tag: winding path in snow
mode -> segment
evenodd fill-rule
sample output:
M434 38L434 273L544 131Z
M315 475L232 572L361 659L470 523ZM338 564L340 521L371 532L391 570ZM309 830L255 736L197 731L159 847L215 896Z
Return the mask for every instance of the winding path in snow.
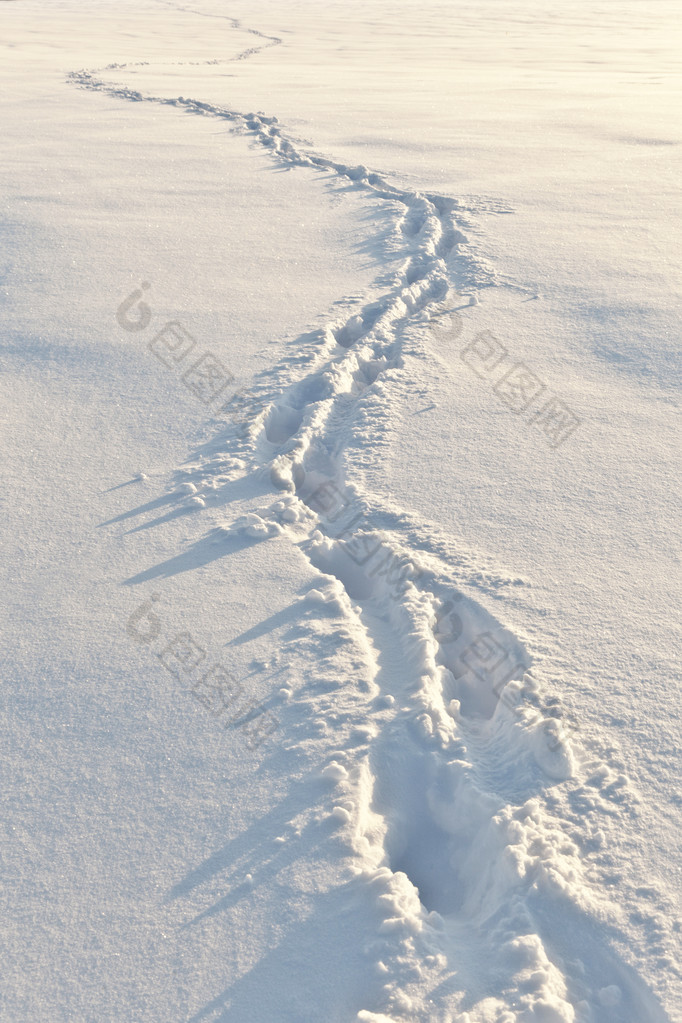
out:
M367 422L386 414L387 393L399 380L405 352L424 349L427 324L453 304L451 257L467 258L469 277L456 281L459 291L495 285L494 276L466 253L466 227L476 210L448 197L401 189L362 165L355 167L303 151L272 116L240 112L196 99L151 96L99 77L106 70L126 71L123 64L102 69L74 71L67 76L73 85L132 102L153 103L227 121L288 166L317 168L353 183L389 208L403 261L398 278L380 299L314 333L298 358L270 369L260 387L272 396L243 429L222 425L215 455L207 455L193 482L220 495L226 454L239 460L246 472L269 478L277 492L271 504L234 529L286 532L328 581L321 599L340 599L373 659L379 707L368 744L326 767L338 801L349 800L355 811L334 810L363 884L384 912L382 961L387 971L386 1002L360 1013L357 1020L437 1020L557 1023L663 1023L666 1017L640 979L605 943L617 930L612 909L587 880L581 852L588 845L601 809L623 798L613 768L592 762L572 745L564 713L533 676L530 656L519 641L461 590L481 569L463 560L452 543L412 515L365 492L352 460L371 435ZM569 781L596 812L567 832L561 801L549 798L556 783ZM441 990L438 1005L458 1005L457 1012L423 1008L413 989L444 964L454 986ZM282 41L248 28L261 42L230 59L238 62Z

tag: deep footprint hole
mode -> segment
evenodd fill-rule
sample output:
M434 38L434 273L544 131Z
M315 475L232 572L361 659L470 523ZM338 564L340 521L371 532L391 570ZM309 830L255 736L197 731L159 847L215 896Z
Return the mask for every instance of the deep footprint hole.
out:
M265 423L265 432L267 440L273 444L279 445L289 440L300 427L303 415L301 410L285 405L273 407L267 415Z

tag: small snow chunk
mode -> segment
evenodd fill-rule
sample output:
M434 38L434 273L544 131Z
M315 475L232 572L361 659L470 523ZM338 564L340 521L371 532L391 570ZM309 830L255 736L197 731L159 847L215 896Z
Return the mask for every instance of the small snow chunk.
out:
M283 531L281 526L277 522L263 520L260 516L254 513L249 513L238 520L235 526L241 533L254 538L266 538L281 534Z
M351 820L351 815L349 811L342 806L338 805L334 807L330 816L330 818L343 824L348 824Z
M223 524L215 528L213 532L213 542L218 543L231 536L235 531L230 524Z
M609 985L599 990L598 995L600 1004L604 1007L615 1007L620 1003L622 996L621 989L616 985Z
M372 728L368 726L362 726L354 728L350 736L350 739L353 744L356 745L368 742L375 737L376 731Z
M417 724L420 735L424 738L428 738L432 736L434 731L433 722L429 714L423 713L417 720Z
M321 771L321 777L327 779L339 782L348 776L348 770L336 761L333 761Z
M461 704L459 700L453 699L449 701L448 709L450 714L456 721L460 721L461 717Z

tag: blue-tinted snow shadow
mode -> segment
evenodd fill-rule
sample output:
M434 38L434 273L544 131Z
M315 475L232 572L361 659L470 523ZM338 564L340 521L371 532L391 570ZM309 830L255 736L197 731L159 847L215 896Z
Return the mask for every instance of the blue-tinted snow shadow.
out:
M207 917L212 916L233 906L252 889L252 885L244 884L242 880L246 873L252 874L253 885L273 879L283 868L292 865L302 854L309 855L328 834L329 827L322 827L319 823L309 822L297 837L292 834L291 821L300 811L301 806L315 804L321 797L326 787L323 782L307 780L291 783L287 797L237 835L190 872L171 889L164 901L168 903L187 897L200 887L222 875L225 885L229 885L232 878L240 878L225 895L181 925L188 927ZM275 836L287 836L284 843L275 842Z
M236 552L252 547L271 538L251 538L238 533L226 533L221 527L210 531L208 535L193 544L180 554L133 576L123 581L123 585L135 585L159 578L166 578L202 567Z
M316 894L314 912L306 919L295 918L285 899L278 905L276 925L272 927L272 947L255 965L188 1019L187 1023L200 1023L208 1018L213 1023L239 1023L254 1019L254 1007L258 1006L258 1019L298 1021L312 1019L335 1023L356 1018L359 1011L379 999L381 986L357 934L370 934L376 926L371 905L359 881L345 881L332 891ZM313 990L295 982L301 975L319 979Z
M281 1000L283 978L296 975L304 965L309 976L317 961L320 977L331 962L346 964L334 968L333 975L314 995L321 1020L353 1018L363 1004L352 1005L349 993L358 991L357 978L368 969L368 962L357 942L357 933L369 934L376 925L372 904L359 880L341 881L334 890L316 895L313 913L303 922L295 899L291 910L286 897L277 907L277 930L284 933L273 940L271 949L250 969L194 1014L186 1023L195 1023L207 1019L235 1023L252 1018L254 1004L262 1008L263 1019L309 1019L311 991L286 991L295 1001L283 1008ZM188 899L195 908L201 900L201 888L220 876L228 891L182 924L180 929L210 934L211 920L247 900L253 900L258 888L276 889L277 885L289 892L290 883L281 878L291 876L291 868L299 861L299 869L309 873L324 855L343 856L345 847L332 821L316 819L316 814L296 833L291 825L303 806L313 808L329 795L325 781L309 777L291 784L286 798L219 849L177 883L165 899L166 905ZM286 841L275 841L279 835Z
M176 504L180 500L186 498L186 495L179 495L176 491L168 494L163 495L127 511L119 514L110 519L98 524L98 528L102 528L116 524L148 513L172 504ZM181 508L183 509L173 509L176 513L193 509ZM168 518L168 515L163 517Z
M285 608L260 622L254 626L228 641L224 646L239 646L259 638L275 629L288 624L292 625L291 633L294 634L299 627L298 623L305 618L314 618L319 621L324 618L333 618L338 617L338 611L332 606L317 603L307 608L298 604Z

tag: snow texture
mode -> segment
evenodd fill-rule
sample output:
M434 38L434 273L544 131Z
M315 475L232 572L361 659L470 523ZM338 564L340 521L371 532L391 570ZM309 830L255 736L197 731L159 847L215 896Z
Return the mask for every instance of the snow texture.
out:
M6 476L5 630L4 1018L492 1023L675 1023L680 1017L678 645L679 532L672 486L679 468L677 340L665 334L676 315L668 208L680 134L664 102L647 130L641 125L652 75L671 108L679 57L667 51L665 11L651 15L649 56L638 49L644 4L624 3L614 43L608 7L444 4L202 3L19 1L1 9L7 162L2 170ZM635 192L628 252L618 239L618 202L607 191ZM432 62L454 61L447 116ZM584 111L591 90L600 98L600 136ZM561 161L573 161L581 195L555 197L571 183ZM628 58L644 84L616 84ZM625 112L612 98L639 96ZM615 151L625 165L600 166Z

